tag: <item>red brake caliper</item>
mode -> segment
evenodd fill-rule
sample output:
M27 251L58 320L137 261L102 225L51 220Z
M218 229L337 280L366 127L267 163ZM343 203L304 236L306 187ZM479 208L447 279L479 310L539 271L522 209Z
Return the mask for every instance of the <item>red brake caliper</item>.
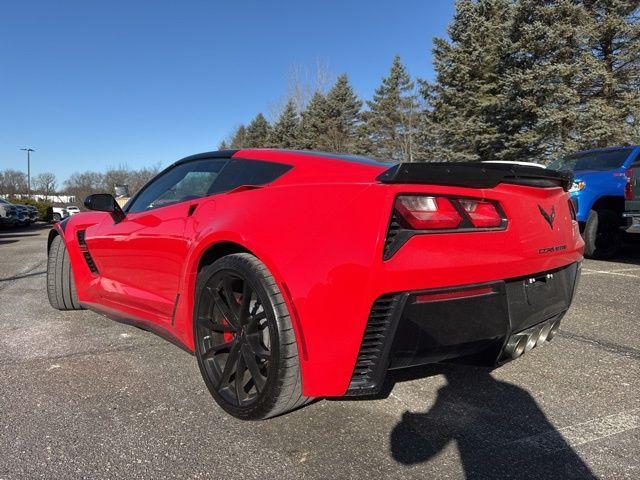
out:
M231 342L233 340L234 336L233 332L223 332L223 338L225 343ZM230 325L226 318L223 318L222 320L222 324L225 325Z

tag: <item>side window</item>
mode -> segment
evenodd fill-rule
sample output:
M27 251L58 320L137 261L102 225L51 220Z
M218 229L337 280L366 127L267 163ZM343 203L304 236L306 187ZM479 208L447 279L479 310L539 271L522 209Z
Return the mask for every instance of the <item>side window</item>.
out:
M290 165L258 160L231 159L209 190L209 194L219 193L229 191L239 186L246 185L263 185L274 181L292 168Z
M133 213L139 212L201 197L208 195L222 168L228 161L228 159L205 159L193 161L178 165L146 185L130 206L127 211Z

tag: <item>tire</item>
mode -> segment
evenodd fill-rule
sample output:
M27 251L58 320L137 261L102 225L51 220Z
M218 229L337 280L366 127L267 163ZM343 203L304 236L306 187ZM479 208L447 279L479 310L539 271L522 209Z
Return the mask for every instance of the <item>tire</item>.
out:
M611 258L618 253L621 245L620 216L613 211L606 209L600 210L591 210L585 225L583 236L585 243L585 249L584 254L586 258L601 259L606 259Z
M60 221L61 221L61 215L58 213L53 213L52 218L53 222L56 223Z
M53 240L50 246L47 265L47 290L49 302L53 308L60 310L82 310L83 308L78 299L71 266L66 247L60 235L56 235Z
M197 280L194 319L195 352L199 368L206 385L216 402L228 413L237 418L247 420L257 420L269 418L291 411L304 405L309 399L302 395L300 366L296 340L290 316L281 293L273 277L264 264L254 256L246 253L239 253L223 257L201 271Z

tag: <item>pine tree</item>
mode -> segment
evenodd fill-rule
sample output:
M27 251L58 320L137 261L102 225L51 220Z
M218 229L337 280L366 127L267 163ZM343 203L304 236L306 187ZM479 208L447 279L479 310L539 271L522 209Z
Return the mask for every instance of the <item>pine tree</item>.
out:
M640 143L640 41L639 2L635 0L583 0L586 13L585 35L587 48L583 49L585 79L580 86L581 100L585 106L579 122L582 126L580 146L586 148Z
M298 143L298 147L303 149L320 150L327 148L326 143L327 131L329 116L329 106L326 98L321 92L316 91L301 115L300 132Z
M259 113L249 124L246 130L245 147L262 148L268 146L268 142L270 126L263 114Z
M299 141L299 133L300 123L294 102L290 100L273 126L269 140L269 144L273 147L278 148L286 148L288 149L297 148Z
M505 74L506 66L505 62L510 46L508 37L513 15L512 0L461 0L456 3L456 12L448 30L450 40L435 38L433 52L436 80L433 85L422 81L421 92L429 107L421 119L419 137L421 151L430 151L432 158L438 160L474 160L495 158L496 153L504 148L502 130L510 128L501 121L507 121L502 110L503 101L501 80Z
M218 150L228 150L229 148L228 144L227 143L224 139L219 143Z
M401 62L400 57L396 56L393 61L391 69L388 77L383 78L382 83L375 91L372 101L367 102L369 110L363 113L365 124L360 134L366 137L359 144L359 150L382 158L403 161L414 161L414 144L419 107L414 90L414 85Z
M320 143L325 145L326 150L334 152L345 152L352 151L355 147L358 124L360 117L360 111L362 104L353 91L346 74L339 76L335 84L328 93L326 99L326 109L327 113L325 138Z
M578 149L582 126L579 121L582 104L578 88L584 64L579 60L583 45L584 10L575 0L519 0L514 9L514 17L510 35L511 43L506 73L502 81L505 100L503 115L495 120L510 126L511 130L505 132L502 151L498 152L495 157L510 160L521 160L545 161Z
M434 84L423 84L422 93L429 106L418 136L422 148L438 158L462 160L488 160L492 159L544 161L581 148L639 142L640 82L640 28L638 24L638 2L629 0L462 0L456 4L456 14L449 28L450 41L435 39L434 62L437 75Z
M230 149L240 149L246 147L246 128L244 125L240 125L235 131L231 138L230 145Z

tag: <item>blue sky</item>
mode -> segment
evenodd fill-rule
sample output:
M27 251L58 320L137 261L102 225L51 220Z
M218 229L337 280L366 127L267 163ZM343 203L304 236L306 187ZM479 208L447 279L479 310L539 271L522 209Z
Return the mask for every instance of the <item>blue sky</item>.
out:
M412 76L432 79L431 50L433 36L443 36L453 14L453 0L337 1L145 1L41 1L19 0L0 3L0 168L26 168L25 154L18 149L27 145L37 149L32 158L32 174L54 170L60 182L73 172L90 169L101 170L124 163L133 168L155 164L166 166L184 155L215 149L236 125L249 121L259 110L268 115L270 107L285 95L289 73L294 64L311 69L320 60L334 76L346 72L359 96L369 97L389 68L393 55L399 53Z

